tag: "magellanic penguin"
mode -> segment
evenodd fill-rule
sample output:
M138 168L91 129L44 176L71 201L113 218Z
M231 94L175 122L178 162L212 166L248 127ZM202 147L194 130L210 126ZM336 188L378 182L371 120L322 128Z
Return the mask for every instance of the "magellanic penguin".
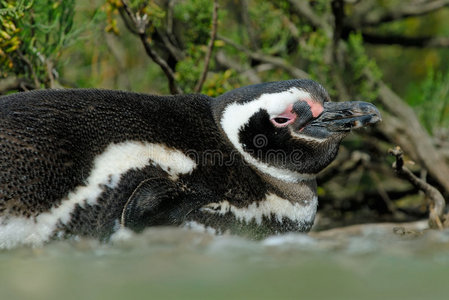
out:
M306 232L312 227L317 208L316 174L330 163L336 156L341 139L352 129L379 122L380 114L373 104L362 102L331 102L325 89L314 81L301 79L259 84L235 89L216 98L199 95L157 96L127 92L89 89L43 90L13 94L0 98L0 248L10 248L19 245L39 245L49 240L77 236L87 236L106 240L122 227L138 232L149 226L176 225L209 229L217 233L233 233L255 238L287 232Z

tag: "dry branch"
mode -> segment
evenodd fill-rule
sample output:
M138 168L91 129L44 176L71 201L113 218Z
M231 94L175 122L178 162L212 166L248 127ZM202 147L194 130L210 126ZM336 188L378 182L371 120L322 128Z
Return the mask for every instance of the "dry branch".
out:
M413 110L396 94L382 81L373 82L373 84L378 86L379 97L378 98L384 108L383 115L383 122L378 126L381 131L390 141L398 144L415 160L419 162L444 189L449 193L449 166L447 165L443 156L435 147L431 138L422 126ZM371 76L368 77L373 80Z
M398 174L404 177L414 186L419 189L423 191L430 202L429 207L429 224L431 228L443 229L444 213L445 205L445 201L443 197L439 191L435 188L421 179L414 175L408 168L404 166L403 153L400 147L397 146L395 149L390 149L389 152L391 155L395 156L396 160L393 164L393 166Z
M154 62L158 64L166 76L168 80L170 92L173 94L182 94L183 92L177 84L176 85L174 72L165 60L153 49L149 41L149 37L147 35L146 30L148 23L148 16L146 15L141 16L133 13L131 9L127 0L120 0L123 6L122 8L125 14L121 14L122 18L130 31L139 36L147 54ZM131 27L129 21L133 22Z
M218 4L217 0L214 0L213 9L212 23L212 27L210 36L210 40L208 45L205 59L204 66L202 73L198 82L194 89L194 93L199 93L201 90L205 80L208 72L209 64L217 34L218 16Z
M17 89L20 87L20 82L19 78L11 76L3 79L0 79L0 95L10 90Z

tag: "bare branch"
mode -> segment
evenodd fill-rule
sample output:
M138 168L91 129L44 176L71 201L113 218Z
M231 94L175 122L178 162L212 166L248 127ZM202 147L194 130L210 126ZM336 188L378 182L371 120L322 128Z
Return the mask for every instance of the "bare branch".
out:
M19 78L14 76L10 76L3 79L0 79L0 95L4 94L9 91L14 90L31 90L37 88L32 85L32 83L23 78Z
M175 0L168 0L167 15L167 20L166 25L167 29L167 33L170 37L173 33L173 20Z
M123 21L124 21L125 27L132 33L136 35L139 35L139 33L135 27L135 26L132 20L130 20L130 17L124 9L119 9L119 12L121 16Z
M144 34L146 29L146 27L148 24L148 20L146 15L142 16L133 13L131 9L127 0L122 0L121 3L122 1L123 8L126 13L126 14L130 19L132 21L132 25L134 25L136 30L138 34Z
M408 47L434 47L438 48L440 47L445 48L449 47L449 37L407 37L398 35L394 35L384 36L374 34L366 33L362 33L363 38L364 42L375 44L386 44L390 45L395 44Z
M48 59L45 60L45 61L48 77L50 83L49 87L52 89L56 88L56 83L55 78L53 73L54 71L53 63Z
M298 68L294 67L288 62L281 58L263 54L249 49L243 46L238 44L227 38L219 35L219 38L229 45L243 52L247 55L253 59L272 64L275 66L285 70L292 76L296 78L308 78L311 76L304 71Z
M398 174L404 177L414 186L419 189L423 191L430 202L429 207L429 224L431 228L436 228L443 229L443 225L442 220L444 214L445 202L444 198L438 190L423 180L414 175L408 168L404 166L403 156L403 152L400 147L397 146L395 149L390 149L388 153L396 157L396 161L393 166Z
M364 70L368 81L374 86L378 86L378 100L383 108L382 115L383 120L378 127L380 131L392 141L400 145L414 160L418 160L423 167L428 170L430 175L444 188L446 192L449 192L449 167L446 163L443 155L435 147L432 140L420 123L412 108L409 106L381 80L375 80L370 71Z
M133 13L129 5L127 0L121 0L123 5L123 9L135 28L137 32L136 34L140 37L142 43L147 53L154 62L158 64L166 76L168 80L170 92L173 94L182 94L183 92L176 84L174 71L170 67L166 61L153 49L149 41L149 38L146 33L146 28L148 24L148 19L147 15L141 16ZM135 33L134 31L131 32Z
M161 39L163 44L165 47L175 59L177 62L182 60L185 56L184 52L173 44L170 39L169 35L163 32L158 31L158 35Z
M199 93L205 81L208 72L209 64L217 34L218 16L218 4L217 0L214 0L213 9L212 23L212 27L210 36L210 40L208 46L205 59L204 66L202 73L198 82L194 89L194 93Z
M409 17L418 16L424 15L435 11L444 7L449 6L449 0L431 0L427 1L421 1L413 3L406 3L405 5L403 0L400 5L387 9L381 9L371 10L368 14L364 15L357 15L350 19L350 27L357 28L369 26L376 26L383 23L388 22L394 21L402 19Z

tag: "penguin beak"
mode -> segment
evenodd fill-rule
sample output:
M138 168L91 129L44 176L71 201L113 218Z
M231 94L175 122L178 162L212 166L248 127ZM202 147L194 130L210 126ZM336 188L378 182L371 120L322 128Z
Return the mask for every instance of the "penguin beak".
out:
M324 102L324 109L320 116L310 123L307 130L309 135L324 138L334 134L335 133L342 133L347 132L353 129L359 128L378 123L381 119L381 115L378 109L372 103L357 101L353 101L349 102Z

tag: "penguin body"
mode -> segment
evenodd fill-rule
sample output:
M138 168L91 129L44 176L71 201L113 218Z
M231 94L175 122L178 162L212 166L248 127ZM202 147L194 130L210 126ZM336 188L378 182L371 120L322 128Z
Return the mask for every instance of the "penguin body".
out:
M38 245L53 239L75 236L87 236L106 240L120 228L126 227L138 232L149 226L174 225L209 228L218 233L228 232L258 238L273 234L291 231L308 231L313 223L317 206L315 174L329 163L337 153L339 141L350 128L359 126L353 122L340 132L326 136L329 122L325 116L328 97L321 85L309 80L292 80L240 88L214 99L201 95L157 96L127 92L85 89L45 90L14 94L0 98L0 247L8 248L24 244ZM374 123L380 118L376 110L369 106L364 121L357 115L357 122ZM308 128L319 118L326 128ZM352 117L347 111L345 119Z

